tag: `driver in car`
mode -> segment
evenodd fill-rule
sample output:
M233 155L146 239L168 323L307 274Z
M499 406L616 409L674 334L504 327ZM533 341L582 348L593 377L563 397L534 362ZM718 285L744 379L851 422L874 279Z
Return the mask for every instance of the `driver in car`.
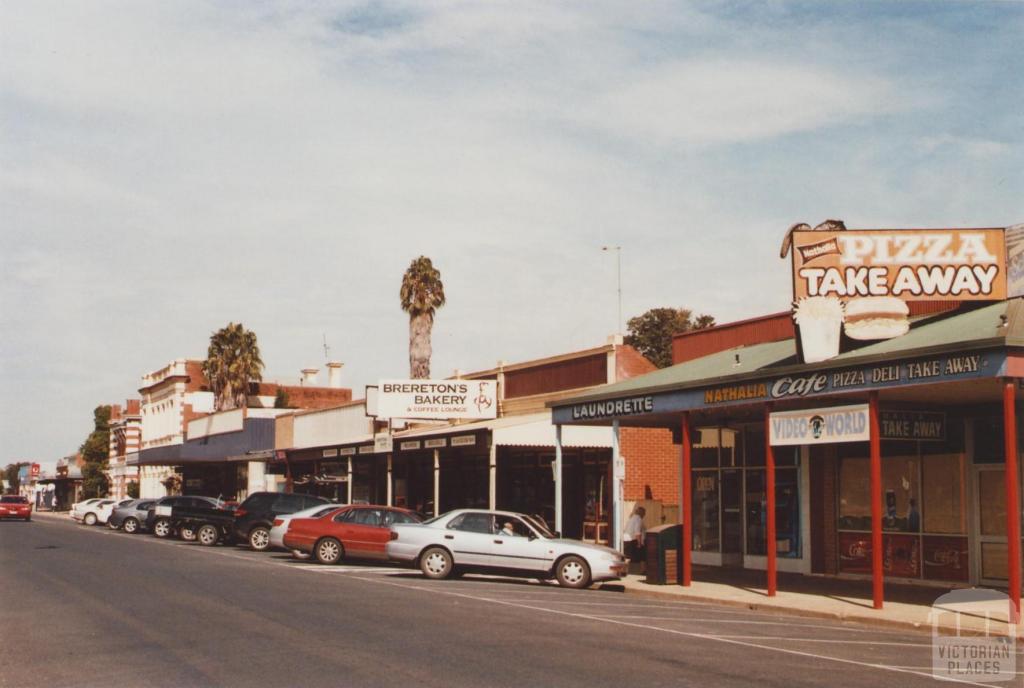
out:
M513 523L510 521L506 521L502 529L501 530L500 534L507 536L516 536L518 535L515 531Z

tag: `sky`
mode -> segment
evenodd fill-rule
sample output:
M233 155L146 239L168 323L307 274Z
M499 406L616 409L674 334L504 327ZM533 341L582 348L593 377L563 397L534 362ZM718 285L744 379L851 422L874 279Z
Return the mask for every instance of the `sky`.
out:
M788 266L777 253L789 225L839 217L851 228L1003 226L1024 221L1024 3L541 2L86 2L0 1L0 466L18 460L52 461L75 451L91 429L93 407L137 396L142 376L179 357L204 358L210 333L234 320L257 333L268 379L295 384L303 367L325 367L324 338L358 398L367 383L408 375L408 320L397 299L402 273L422 253L441 271L448 303L436 316L432 372L437 377L597 346L625 327L617 318L616 252L601 247L620 246L623 321L654 307L686 307L727 321L785 310L791 299Z

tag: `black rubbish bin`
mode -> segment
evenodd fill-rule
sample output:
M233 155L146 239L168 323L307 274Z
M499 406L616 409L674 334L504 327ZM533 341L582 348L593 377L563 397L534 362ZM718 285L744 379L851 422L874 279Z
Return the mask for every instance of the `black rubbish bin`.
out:
M650 584L674 584L678 582L678 560L681 538L681 524L666 524L649 529L645 537L646 559L646 582Z

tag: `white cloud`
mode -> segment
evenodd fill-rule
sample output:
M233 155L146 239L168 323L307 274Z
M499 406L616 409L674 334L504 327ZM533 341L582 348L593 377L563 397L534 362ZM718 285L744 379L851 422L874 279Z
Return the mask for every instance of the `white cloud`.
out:
M935 89L949 69L908 75L890 68L896 58L873 39L875 26L813 26L813 50L800 46L806 23L738 17L717 6L521 3L365 4L351 3L40 3L0 3L0 89L0 189L3 280L0 289L3 432L13 456L60 457L84 438L94 405L133 395L140 375L178 356L201 356L209 333L233 319L257 330L270 371L284 379L320 359L324 332L354 388L406 369L406 320L396 304L399 278L413 256L430 254L443 272L450 302L436 320L434 369L441 374L591 346L604 340L615 319L614 264L599 246L622 244L625 316L662 304L686 306L730 320L786 307L786 266L775 258L781 232L795 220L838 216L862 226L877 218L910 224L953 212L966 221L1013 208L1020 188L998 183L1005 170L985 163L985 146L962 146L942 134L957 129L942 117L961 98ZM930 136L946 154L936 170L905 170L895 159ZM966 159L975 165L953 193L940 187L944 173ZM989 158L1002 166L1021 160L1018 143ZM994 125L990 140L1014 140Z

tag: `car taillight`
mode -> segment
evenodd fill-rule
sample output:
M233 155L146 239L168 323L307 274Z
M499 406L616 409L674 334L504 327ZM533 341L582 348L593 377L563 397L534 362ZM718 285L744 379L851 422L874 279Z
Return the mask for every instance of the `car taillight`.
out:
M239 507L234 512L236 518L244 517L247 513L248 512L244 509Z
M390 534L390 540L395 540L399 539L399 534L395 531L391 531Z
M275 519L272 524L276 527L283 525L284 521L281 519Z

